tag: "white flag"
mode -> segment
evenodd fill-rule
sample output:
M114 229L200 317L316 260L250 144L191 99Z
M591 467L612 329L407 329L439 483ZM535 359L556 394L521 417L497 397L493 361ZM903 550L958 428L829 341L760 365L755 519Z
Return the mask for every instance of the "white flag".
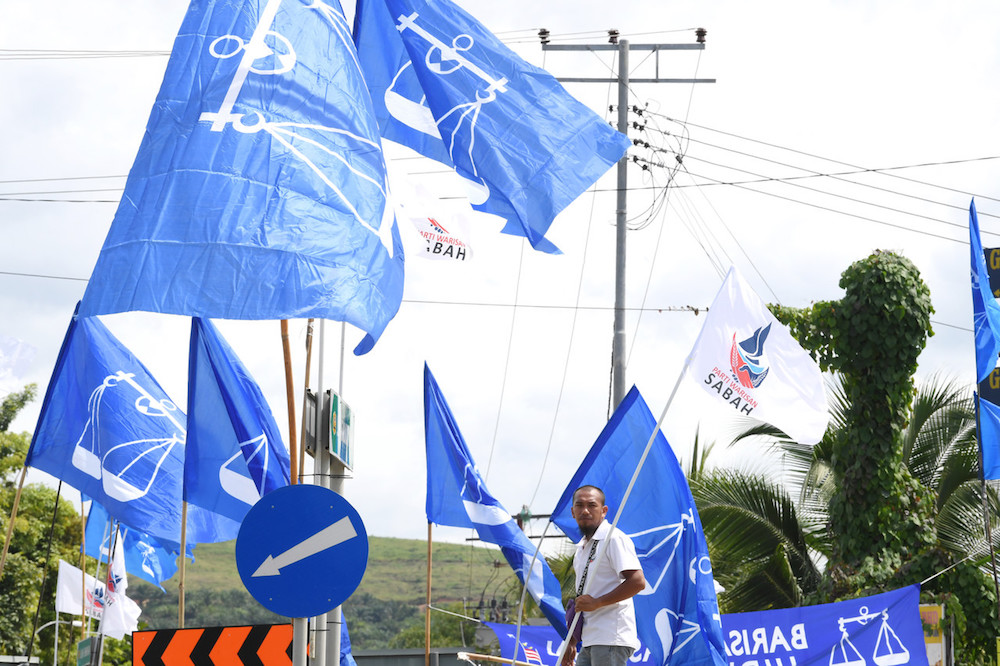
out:
M81 615L84 579L86 583L87 616L94 618L100 618L104 605L104 584L97 581L93 576L84 573L78 568L60 559L57 579L56 608L56 613L68 613L74 615Z
M109 570L107 586L107 610L101 624L101 633L116 639L120 639L138 629L138 618L141 613L141 608L132 600L125 595L128 586L122 540L119 533L114 541L113 554Z
M798 442L814 445L823 437L829 418L822 376L818 365L794 339L787 328L776 320L758 296L742 278L735 268L731 268L710 309L689 359L688 372L715 400L738 413L773 425Z

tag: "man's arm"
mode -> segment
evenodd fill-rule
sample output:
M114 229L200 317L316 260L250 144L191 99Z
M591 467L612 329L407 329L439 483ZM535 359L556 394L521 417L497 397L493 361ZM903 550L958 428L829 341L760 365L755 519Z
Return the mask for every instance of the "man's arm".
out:
M623 579L619 585L600 597L593 597L587 594L576 597L575 605L578 612L592 611L633 597L645 588L645 579L641 569L621 571Z

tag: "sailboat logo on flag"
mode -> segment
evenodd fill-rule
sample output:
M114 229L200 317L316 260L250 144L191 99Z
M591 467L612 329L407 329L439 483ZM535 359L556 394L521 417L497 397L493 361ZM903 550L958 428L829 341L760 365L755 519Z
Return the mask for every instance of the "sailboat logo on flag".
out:
M385 205L379 228L375 229L355 207L352 201L339 186L345 175L341 173L326 173L321 165L332 157L346 168L362 187L362 181L376 188L384 200L387 195L387 187L384 178L375 173L366 173L357 165L352 165L341 155L370 151L380 153L381 147L377 142L351 131L349 127L326 126L310 122L276 121L266 118L262 109L267 106L263 99L252 99L256 86L249 86L252 98L240 104L248 112L236 111L235 107L249 75L276 76L291 72L299 59L292 43L287 37L271 29L283 0L268 0L249 39L227 33L211 41L207 50L215 59L224 60L240 55L240 60L233 74L224 98L216 111L204 111L200 117L201 122L211 122L211 132L222 132L230 123L237 132L245 134L265 133L309 169L329 190L326 194L352 213L356 222L376 235L391 257L394 251L392 229L394 221L392 207ZM333 31L332 39L345 44L350 44L350 29L344 16L337 8L318 0L306 5L305 9L317 12Z
M730 357L731 368L734 375L741 385L747 388L758 388L768 374L769 368L763 364L763 347L771 327L769 323L766 327L758 328L749 338L737 343L734 331Z
M71 461L73 466L85 474L100 482L106 495L120 502L129 502L145 497L152 487L162 466L168 459L174 447L183 444L186 432L174 415L178 408L168 399L156 399L136 381L134 374L120 371L109 376L91 392L87 407L88 418L73 450ZM152 421L168 420L174 428L167 427L163 437L131 440L106 447L102 439L108 434L101 426L101 408L110 391L117 394L115 402L122 405L131 399L134 410L144 419Z
M408 102L393 91L391 86L386 92L385 101L389 113L398 120L420 131L430 134L433 126L439 134L444 130L443 138L452 160L456 160L455 147L461 143L460 134L468 136L465 140L468 150L467 161L459 160L471 170L474 180L463 177L469 189L468 196L472 205L481 205L490 198L490 190L484 179L479 175L473 156L476 126L484 106L497 100L497 93L507 92L507 79L502 76L496 78L465 56L474 48L475 41L470 35L462 33L454 37L450 45L442 41L418 23L419 14L415 12L409 15L401 15L397 20L397 30L401 33L408 30L422 38L428 45L424 60L428 71L441 78L466 72L466 76L481 80L472 87L476 89L474 99L455 105L434 122L426 106ZM402 68L397 74L397 79L403 72ZM404 69L412 65L406 62ZM428 126L429 119L434 125ZM410 112L403 111L401 105Z

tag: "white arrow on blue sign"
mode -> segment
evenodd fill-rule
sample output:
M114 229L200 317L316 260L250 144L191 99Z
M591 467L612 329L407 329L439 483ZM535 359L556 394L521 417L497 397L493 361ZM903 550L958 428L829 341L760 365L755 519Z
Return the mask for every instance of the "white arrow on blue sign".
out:
M236 564L243 583L252 596L266 608L280 615L293 618L311 617L325 613L342 604L358 587L366 570L368 555L368 538L359 514L342 496L324 487L302 484L286 486L267 494L252 507L244 519L236 543Z

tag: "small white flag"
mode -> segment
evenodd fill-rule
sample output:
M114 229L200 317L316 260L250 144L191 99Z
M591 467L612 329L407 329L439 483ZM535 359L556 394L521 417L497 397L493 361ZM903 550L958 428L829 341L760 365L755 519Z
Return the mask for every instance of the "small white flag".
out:
M56 608L56 613L68 613L74 615L81 615L83 603L81 595L86 594L86 608L88 617L100 618L104 607L105 586L89 574L85 574L78 568L60 559L57 579ZM84 593L84 579L86 583L86 592Z
M823 438L829 418L822 375L818 365L790 334L789 330L772 315L763 302L743 279L735 268L731 268L710 309L691 354L688 366L688 374L720 403L739 413L773 425L799 443L814 444Z
M128 584L121 537L119 533L114 542L112 559L109 569L107 586L107 610L101 624L101 632L106 635L119 640L138 629L138 618L141 613L141 608L132 600L125 596Z

